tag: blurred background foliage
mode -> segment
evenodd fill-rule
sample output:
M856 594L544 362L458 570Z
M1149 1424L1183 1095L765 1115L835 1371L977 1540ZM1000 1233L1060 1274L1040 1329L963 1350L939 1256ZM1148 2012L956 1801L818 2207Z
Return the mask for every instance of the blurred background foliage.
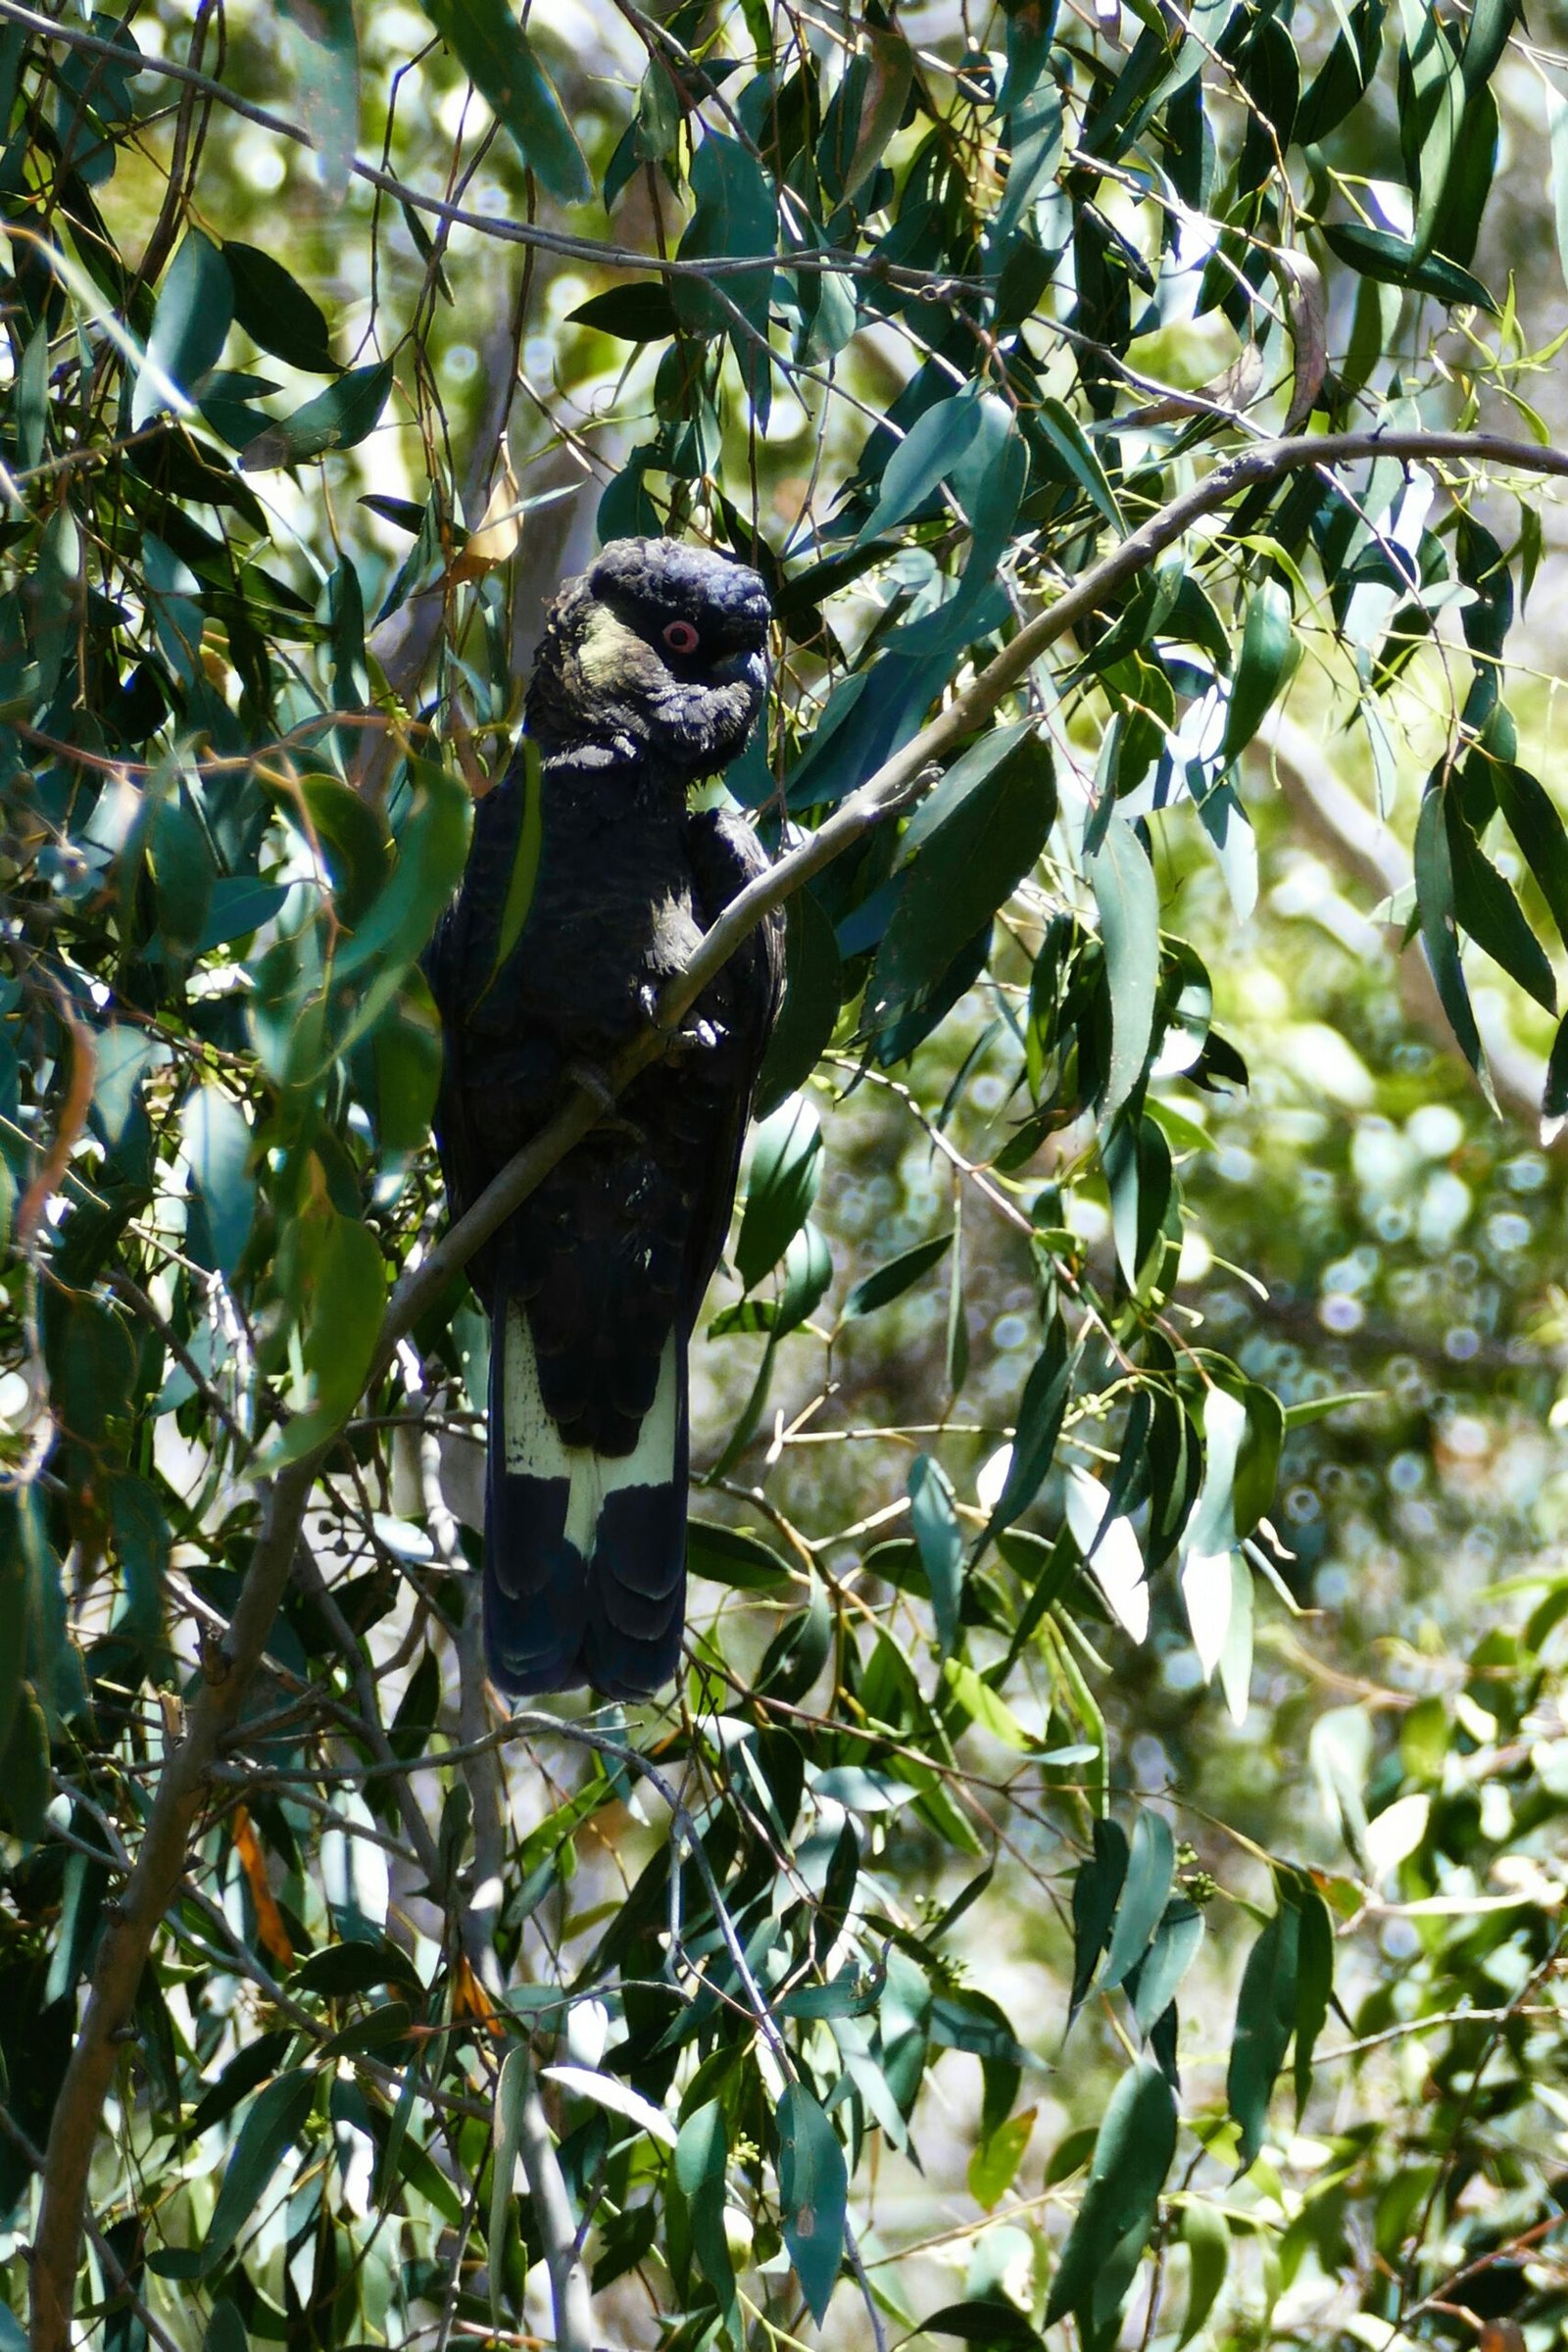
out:
M0 2345L24 2341L40 2188L81 2133L67 2060L189 1703L218 1685L265 1497L294 1463L312 1471L296 1569L172 1886L92 2134L77 2339L112 2347L501 2343L1021 2346L1446 2342L1541 2352L1561 2333L1563 1711L1568 1314L1557 990L1568 845L1556 805L1559 563L1549 481L1494 456L1350 459L1236 492L1040 659L903 829L886 824L790 904L790 991L734 1246L698 1356L690 1676L666 1706L506 1720L478 1687L472 1618L486 1328L461 1280L379 1351L391 1284L427 1253L442 1213L426 1137L440 1045L416 958L464 862L469 802L506 763L543 601L609 534L668 528L759 563L775 592L779 692L767 738L728 780L774 849L789 849L1126 531L1231 453L1285 430L1450 428L1559 442L1568 59L1506 0L884 10L536 5L522 28L497 0L37 13L1 0L0 1199Z

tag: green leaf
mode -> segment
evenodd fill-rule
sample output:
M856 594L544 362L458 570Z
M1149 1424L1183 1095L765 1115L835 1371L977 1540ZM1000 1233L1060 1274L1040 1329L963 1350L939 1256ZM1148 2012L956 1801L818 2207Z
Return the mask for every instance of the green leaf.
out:
M330 1999L340 1999L394 1985L419 1999L424 1989L413 1961L399 1946L384 1937L368 1936L353 1941L324 1945L307 1957L293 1972L289 1982L294 1990L310 1992Z
M1126 821L1112 811L1100 847L1085 863L1099 911L1111 1011L1111 1048L1104 1090L1098 1111L1103 1130L1142 1083L1150 1053L1157 992L1160 946L1158 890L1146 849Z
M1159 2193L1174 2155L1177 2119L1172 2087L1158 2067L1143 2062L1118 2082L1098 2133L1087 2185L1051 2287L1043 2323L1048 2328L1072 2312L1078 2314L1086 2335L1097 2334L1116 2316L1153 2226Z
M1068 2008L1069 2024L1086 1998L1107 1940L1127 1871L1129 1852L1127 1838L1117 1822L1098 1817L1093 1824L1093 1852L1079 1866L1074 1879L1072 1905L1074 1939L1074 1962Z
M1543 1115L1545 1120L1560 1120L1568 1115L1568 1016L1564 1016L1557 1030L1549 1055L1543 1096Z
M1031 719L990 729L953 762L914 810L906 827L901 846L906 861L946 822L1036 727L1036 722Z
M1005 2122L999 2130L975 2148L967 2169L967 2184L971 2195L986 2212L994 2209L1010 2186L1029 2144L1037 2118L1037 2110L1031 2107ZM922 2324L929 2330L931 2322Z
M50 1381L50 1402L61 1431L94 1447L102 1441L109 1416L127 1411L132 1396L134 1358L131 1340L121 1314L94 1295L54 1285L45 1294L44 1338Z
M471 825L471 802L464 785L439 764L412 756L408 762L412 805L398 835L396 862L385 885L336 953L335 977L338 985L361 979L364 984L334 1040L333 1054L345 1054L360 1037L368 1034L395 1001L463 875Z
M256 1185L250 1170L251 1131L239 1107L211 1081L188 1097L181 1117L181 1144L194 1185L202 1200L217 1266L225 1276L233 1273L248 1240L255 1216Z
M940 1655L946 1657L956 1644L963 1574L964 1544L951 1483L935 1459L924 1452L917 1455L907 1478L912 1529L930 1588Z
M242 245L233 237L224 237L223 254L235 294L235 318L260 351L269 351L309 376L330 376L337 373L324 313L282 265L256 245Z
M706 2101L681 2124L673 2158L674 2175L687 2202L694 2249L704 2274L718 2298L720 2312L733 2334L739 2334L735 2278L724 2228L727 2146L722 2111L716 2101Z
M986 1543L1012 1524L1033 1500L1054 1460L1056 1442L1071 1391L1070 1357L1060 1316L1053 1316L1044 1347L1029 1375L1021 1399L1006 1479L986 1530Z
M1059 400L1050 396L1042 401L1035 415L1040 430L1064 463L1069 473L1120 538L1126 537L1127 525L1117 500L1099 460L1070 410Z
M945 2306L920 2321L916 2332L954 2337L998 2352L1032 2352L1042 2341L1026 2316L1013 2305L999 2299L975 2298Z
M20 1501L16 1492L0 1490L0 1756L10 1740L23 1689L27 1647L28 1602L28 1565L20 1514L27 1505Z
M796 892L786 906L785 992L780 1013L768 1045L758 1083L756 1108L758 1117L765 1117L808 1079L833 1035L843 995L842 960L833 926L814 893L808 888Z
M378 423L391 390L393 377L391 362L383 362L349 370L286 418L270 426L242 451L240 462L244 470L259 471L298 464L335 450L351 448L368 436Z
M491 2322L499 2327L503 2310L508 2224L511 2217L514 2172L522 2138L525 2107L531 2083L531 2060L526 2042L516 2040L507 2051L497 2082L492 2120L492 2177L486 2243L491 2283Z
M1163 1816L1147 1807L1140 1810L1134 1828L1109 1948L1101 1978L1102 1990L1117 1987L1146 1955L1164 1915L1175 1873L1175 1844L1170 1826Z
M1460 807L1456 791L1445 788L1443 798L1450 864L1453 910L1458 923L1512 978L1547 1011L1556 1011L1556 988L1550 964L1507 881L1484 854Z
M855 1284L846 1300L841 1319L845 1322L861 1318L898 1298L918 1282L951 1249L954 1237L951 1232L916 1245Z
M355 931L384 885L392 867L392 852L381 816L339 776L314 773L301 780L300 796L332 879L336 915L347 931Z
M693 154L690 174L694 211L678 251L682 262L742 261L756 258L757 269L716 272L710 285L697 275L682 275L670 281L670 299L678 318L691 332L702 335L735 334L738 357L749 373L761 355L746 336L736 333L736 309L765 343L778 227L777 205L771 182L758 160L738 141L707 127Z
M834 1278L832 1254L825 1234L809 1219L791 1238L783 1259L781 1284L772 1325L775 1336L781 1336L805 1323L821 1301Z
M360 62L353 0L281 0L284 11L305 38L307 46L297 59L296 80L299 104L318 159L322 184L329 197L340 202L347 191L358 138L360 108Z
M1328 1907L1304 1872L1296 1874L1295 1898L1301 1912L1295 2027L1295 2091L1297 2120L1298 2125L1311 2089L1313 2057L1316 2041L1327 2017L1333 1984L1334 1935Z
M237 2305L225 2296L216 2301L212 2308L203 2341L203 2352L249 2352L249 2336Z
M137 430L168 406L180 406L180 394L188 401L201 378L218 363L234 311L234 292L222 252L199 229L188 228L160 289L142 368L138 374L131 402L131 427Z
M1203 1914L1191 1902L1179 1899L1169 1904L1147 1953L1127 1987L1133 2002L1135 2020L1146 2040L1163 2017L1203 1940Z
M210 2275L228 2254L273 2178L284 2154L298 2139L314 2103L318 2078L312 2069L300 2067L278 2076L258 2093L230 2152L211 2223L201 2249L202 2272Z
M750 1532L700 1520L690 1520L687 1531L687 1572L715 1583L746 1591L776 1592L787 1590L794 1580L789 1564L774 1548Z
M936 403L918 416L888 459L880 480L876 503L854 543L860 548L886 532L891 532L928 503L969 449L981 427L981 405L974 393L966 391Z
M848 2184L845 2155L828 2118L814 2097L800 2083L789 2084L778 2106L778 2174L783 2234L805 2298L818 2327L822 2325L836 2281L843 2253Z
M44 1837L51 1794L50 1739L45 1713L31 1686L24 1685L18 1693L7 1742L0 1756L0 1799L4 1804L15 1836L33 1844Z
M1498 808L1540 890L1561 938L1568 947L1568 832L1555 805L1536 775L1510 762L1499 762L1488 770Z
M779 1107L757 1131L741 1227L734 1254L735 1267L746 1289L751 1290L778 1261L808 1215L819 1186L822 1144L819 1115L804 1096L795 1096Z
M1457 950L1453 883L1442 787L1434 787L1424 795L1417 821L1413 858L1422 942L1446 1013L1456 1041L1492 1100L1490 1081L1486 1076L1481 1042Z
M1189 2256L1189 2279L1187 2305L1178 2341L1178 2352L1195 2338L1213 2310L1227 2274L1231 2232L1224 2213L1217 2206L1194 2200L1185 2207L1182 2218L1182 2232Z
M1055 821L1056 802L1052 756L1046 741L1031 729L1018 738L1000 762L957 801L923 838L879 948L866 995L865 1022L878 1023L940 981L948 967L1033 868Z
M1364 277L1433 296L1450 305L1468 305L1497 316L1497 307L1482 283L1458 266L1436 255L1418 258L1414 246L1406 239L1352 223L1326 223L1321 231L1332 252Z
M677 331L678 320L665 281L657 279L616 286L589 299L567 314L567 321L623 340L639 344L667 340Z
M1276 1911L1255 1939L1244 1969L1227 2076L1227 2100L1240 2132L1240 2168L1245 2171L1256 2157L1265 2136L1269 2100L1295 2028L1298 2002L1301 1913L1280 1885Z
M216 874L207 830L176 790L158 808L153 824L150 859L157 895L160 933L175 956L189 956L205 930Z
M569 205L586 201L593 188L584 156L557 92L539 65L526 34L506 0L422 0L424 11L512 137L525 166L534 171L546 191L559 202Z
M1264 579L1255 586L1249 598L1239 659L1231 687L1220 760L1228 764L1252 739L1286 678L1295 645L1291 598L1285 586L1275 579Z
M206 917L191 954L198 957L216 947L252 934L279 911L287 896L287 886L261 882L244 876L220 876L213 882Z

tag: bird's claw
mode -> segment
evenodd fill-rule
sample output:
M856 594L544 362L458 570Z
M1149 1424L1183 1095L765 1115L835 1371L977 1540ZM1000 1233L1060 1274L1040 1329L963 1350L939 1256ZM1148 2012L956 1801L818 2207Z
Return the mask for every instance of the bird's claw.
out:
M728 1033L723 1024L699 1014L675 1027L664 1027L658 1021L659 987L648 981L639 988L639 1000L645 1015L662 1032L666 1058L678 1058L693 1052L711 1052L724 1042Z
M617 1111L617 1098L602 1069L590 1061L578 1059L567 1064L566 1076L593 1101L599 1113L598 1126L600 1132L607 1130L626 1135L639 1142L645 1141L643 1128Z
M572 1083L591 1098L603 1115L613 1107L616 1098L603 1070L595 1063L582 1059L574 1059L568 1064L566 1074Z

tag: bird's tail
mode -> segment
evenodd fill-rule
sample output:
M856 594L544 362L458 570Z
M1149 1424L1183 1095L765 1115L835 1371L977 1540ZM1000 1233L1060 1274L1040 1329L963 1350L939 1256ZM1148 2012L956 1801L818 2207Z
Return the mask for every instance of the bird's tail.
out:
M631 1452L618 1457L564 1444L543 1401L534 1341L525 1305L503 1292L493 1312L484 1592L486 1656L496 1684L517 1697L588 1685L609 1698L648 1695L671 1679L677 1668L684 1615L688 1436L686 1348L681 1331L672 1329L661 1359L657 1391Z

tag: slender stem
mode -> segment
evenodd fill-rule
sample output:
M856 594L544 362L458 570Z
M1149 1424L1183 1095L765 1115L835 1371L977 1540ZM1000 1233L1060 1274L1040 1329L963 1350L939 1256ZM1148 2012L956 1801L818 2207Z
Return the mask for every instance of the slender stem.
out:
M558 2352L593 2352L594 2330L589 2281L578 2246L575 2217L533 2071L529 2066L522 2096L518 2147L551 2280ZM296 1563L299 1577L327 1623L355 1683L364 1734L382 1765L395 1771L398 1759L381 1720L374 1674L364 1651L310 1553L302 1547ZM493 1905L474 1907L456 1895L448 1902L448 1916L456 1919L465 1958L481 1984L493 1973ZM394 1798L432 1893L441 1886L442 1867L437 1841L406 1777L393 1779ZM483 1788L482 1777L475 1788L475 1866L498 1880L503 1856L503 1825L497 1789Z

